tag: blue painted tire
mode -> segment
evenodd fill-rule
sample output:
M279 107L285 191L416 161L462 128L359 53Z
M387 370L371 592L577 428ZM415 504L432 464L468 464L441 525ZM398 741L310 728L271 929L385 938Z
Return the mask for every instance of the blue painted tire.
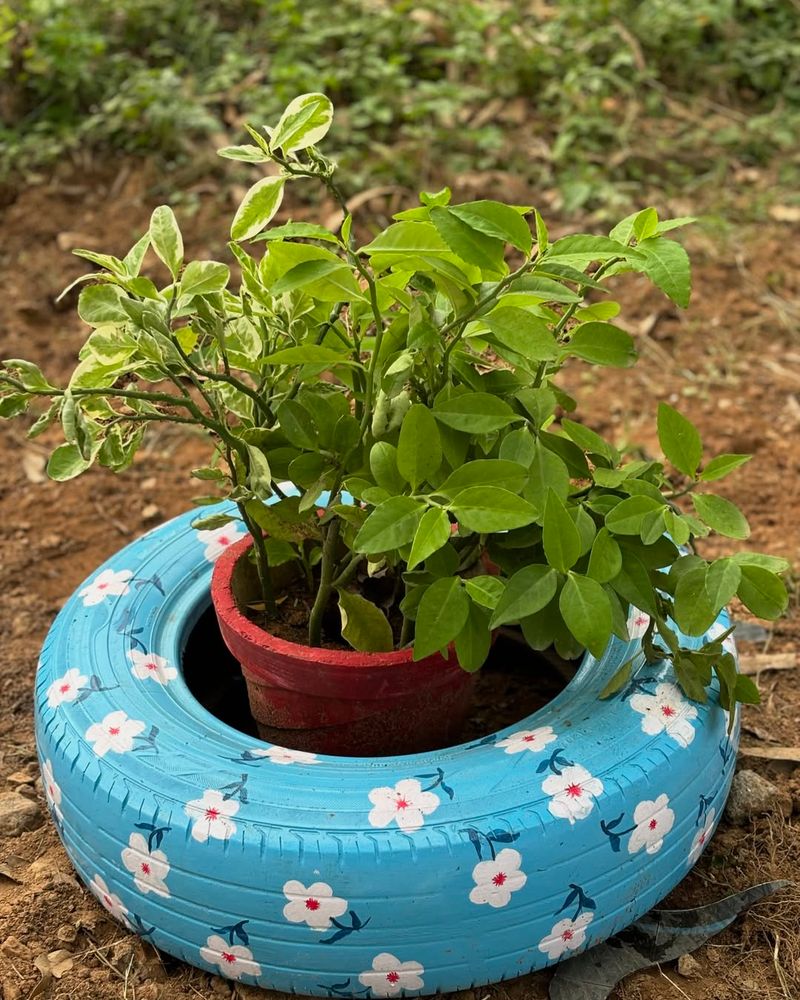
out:
M658 902L684 877L714 831L732 779L738 728L731 739L714 691L705 706L683 698L665 665L637 667L629 684L610 700L596 698L616 669L639 650L639 640L613 641L599 662L587 656L576 678L549 705L522 722L476 742L422 755L375 759L319 757L262 743L228 727L207 712L189 692L178 667L189 632L208 605L212 561L236 535L236 527L197 533L191 511L152 531L118 552L69 599L46 638L37 677L37 739L47 797L67 853L85 883L116 918L174 956L213 972L276 989L316 995L381 997L449 991L515 977L549 965L622 929ZM713 629L728 626L725 614Z

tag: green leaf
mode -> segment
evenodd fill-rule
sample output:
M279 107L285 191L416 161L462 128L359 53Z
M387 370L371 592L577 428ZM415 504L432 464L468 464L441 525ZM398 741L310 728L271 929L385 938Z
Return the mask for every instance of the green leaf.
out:
M393 494L400 494L406 485L406 481L399 472L397 462L397 447L387 442L380 441L375 443L370 450L369 463L373 477L378 485Z
M545 555L549 564L561 572L566 573L574 564L581 554L581 540L579 532L562 501L551 488L548 493L544 511L543 536L543 543Z
M500 306L482 318L498 341L526 359L534 361L549 360L557 356L557 345L545 321L520 308L512 306Z
M761 698L757 685L752 678L742 674L738 674L733 692L733 696L736 702L740 702L745 704L756 705L760 704Z
M258 146L251 144L244 144L240 145L222 147L217 150L217 154L221 157L241 162L256 163L261 163L269 160L268 155Z
M174 213L169 206L163 205L156 208L151 215L149 230L150 243L157 256L167 267L174 278L176 279L183 261L184 251L183 240Z
M390 551L412 542L425 507L418 501L406 496L397 496L388 499L378 505L369 516L354 539L353 546L354 551L370 555L375 555Z
M491 486L478 486L467 488L459 492L451 504L451 509L460 526L474 532L485 533L514 529L531 523L535 520L536 512L528 502L508 490Z
M757 565L745 564L741 566L741 580L736 593L744 605L757 617L768 620L774 620L780 617L786 609L788 602L788 595L783 581L769 570Z
M752 456L743 454L722 454L710 460L706 465L698 477L701 482L709 482L718 480L726 476L749 461Z
M621 571L611 582L612 588L629 603L652 616L657 610L653 588L647 568L639 557L633 552L625 548L621 549L623 565Z
M547 227L538 210L534 209L538 253L540 258L548 247L549 243L549 236Z
M248 444L246 448L249 462L248 481L250 487L255 495L261 498L271 495L272 477L268 461L264 453L259 448Z
M236 212L231 226L230 235L233 240L240 242L254 236L264 228L274 216L281 204L284 192L285 178L280 176L264 177L254 184L247 192Z
M536 453L535 443L536 439L528 428L518 428L503 435L500 445L499 454L501 460L508 461L519 465L525 469L529 469Z
M713 606L717 609L724 607L733 597L736 593L741 579L741 568L732 558L721 558L712 562L708 569L706 580L706 589Z
M597 658L602 656L611 638L613 623L611 606L608 594L596 580L571 572L559 596L559 608L565 623L571 634Z
M599 699L607 699L622 689L627 683L631 676L634 663L634 659L629 659L617 670L599 694Z
M682 631L688 635L700 636L714 623L719 610L713 603L706 586L707 568L704 563L693 567L679 577L675 590L672 616Z
M488 574L469 578L465 580L466 589L472 601L489 610L493 610L501 598L504 591L505 585L500 577Z
M228 525L234 518L230 512L219 513L202 517L192 520L191 525L194 530L213 530Z
M447 647L464 628L470 609L470 601L458 576L438 579L428 587L422 597L417 611L413 659L417 661Z
M619 464L620 456L618 451L597 433L586 427L567 418L562 418L561 425L569 437L586 452L602 456L613 466Z
M489 200L481 200L449 207L450 212L473 229L492 237L505 241L526 254L530 252L532 241L531 233L528 224L520 213L509 205Z
M664 509L664 521L666 530L676 545L681 546L687 543L691 535L691 528L684 518L669 508Z
M521 419L506 402L488 393L474 392L436 403L433 412L435 418L453 429L473 434L487 434L506 426Z
M138 276L146 253L150 246L151 240L149 231L138 240L124 258L122 262L126 272L129 277L133 278Z
M651 280L658 287L679 306L683 308L688 307L691 291L691 265L685 249L676 241L656 236L649 239L645 239L638 243L636 249L639 255L644 256L644 261L636 264L637 269L643 271Z
M628 333L610 323L598 322L587 322L575 329L565 349L565 353L597 365L625 368L634 364L637 358L637 354L634 342Z
M286 348L272 353L263 359L261 363L264 367L282 365L296 365L311 364L321 366L331 367L337 364L354 364L353 360L330 348L311 344Z
M341 292L356 298L360 297L360 291L349 267L331 253L327 258L302 261L293 267L276 280L270 289L272 296L278 296L300 289L305 289L311 294L322 298L321 291L326 290L325 300L342 298ZM331 284L340 291L332 295L327 292L327 286Z
M78 314L83 321L95 327L107 324L114 324L125 323L128 319L128 315L121 303L124 296L120 288L114 285L103 284L90 286L81 291L78 303Z
M285 154L308 148L317 143L327 134L333 119L333 106L329 98L320 93L308 93L299 96L290 102L284 111L270 138L270 149L282 149Z
M181 294L186 296L205 295L222 291L227 285L230 275L229 268L223 263L212 261L192 261L186 267L181 277L180 286Z
M49 459L46 467L47 475L52 479L58 482L63 482L73 478L90 468L91 462L82 456L77 446L70 444L63 444L54 450Z
M401 425L397 449L397 463L399 472L415 491L421 483L431 478L440 467L442 460L442 447L438 428L432 412L424 404L416 403L406 412Z
M744 552L733 553L732 559L741 566L750 565L757 566L776 574L780 574L784 573L790 569L790 565L789 561L783 558L755 552Z
M657 425L659 441L663 452L674 467L690 478L694 478L702 456L702 441L696 428L692 423L669 404L661 402L658 407Z
M692 503L699 517L711 528L724 536L742 540L749 537L750 529L745 517L736 505L724 498L710 493L692 494Z
M394 641L391 627L384 613L375 605L358 594L341 589L338 592L339 607L342 629L342 636L353 649L365 652L386 652L394 649Z
M439 234L450 249L463 260L480 268L484 271L499 273L504 271L504 246L502 241L487 235L475 229L452 212L450 208L442 207L433 207L430 211L430 218Z
M445 511L439 508L430 508L423 514L416 531L407 563L408 570L412 570L447 543L451 536L451 524Z
M541 610L551 601L556 592L558 581L558 573L549 565L530 565L522 568L509 579L492 616L490 627L493 629L510 622L516 622Z
M432 224L428 222L409 221L394 223L384 230L370 243L361 248L361 252L371 255L381 255L381 257L408 257L423 253L427 256L450 256L452 252Z
M537 438L535 444L533 460L530 467L530 477L523 494L534 507L539 515L544 511L549 491L554 491L561 500L565 500L569 492L570 486L569 470L561 457L550 450Z
M299 448L313 450L317 449L317 441L319 434L311 414L299 403L295 400L287 399L278 406L277 415L279 426L290 443Z
M460 667L470 673L477 671L484 663L491 649L491 632L489 628L489 617L486 611L480 607L470 602L469 612L465 625L455 638L455 650Z
M622 567L622 557L619 545L611 535L606 527L602 527L598 532L593 543L586 574L601 583L609 582L617 576Z
M627 257L635 252L613 239L599 236L574 235L561 238L550 246L547 261L556 260L569 263L581 268L594 261L604 261L617 257Z
M274 241L295 238L317 239L332 243L338 243L336 235L328 229L320 225L306 222L288 222L270 229L258 235L254 240Z
M618 535L636 535L640 533L643 521L648 514L665 506L648 495L630 496L619 503L607 515L605 524L609 531Z
M514 493L520 493L527 478L527 470L516 462L500 459L477 459L463 465L450 474L443 484L436 489L436 493L452 498L468 487L481 485L488 486L497 486Z

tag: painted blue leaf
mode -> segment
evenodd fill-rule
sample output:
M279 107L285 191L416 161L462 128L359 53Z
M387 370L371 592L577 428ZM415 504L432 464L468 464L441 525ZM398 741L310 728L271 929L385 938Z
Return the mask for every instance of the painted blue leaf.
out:
M451 801L454 799L454 790L450 786L443 782L442 781L441 786L442 790L447 794Z
M244 923L247 921L242 921L234 926L233 930L238 939L246 946L249 944L249 937L244 930Z
M480 833L474 828L468 828L468 835L477 853L478 858L482 860L482 851Z
M567 896L565 901L561 908L555 912L560 913L571 905L578 897L580 890L575 886Z
M509 831L499 829L493 830L488 834L488 838L496 842L507 843L513 842L517 837L518 835L513 834Z
M547 770L550 766L550 760L545 760L538 765L536 769L536 773L542 773Z

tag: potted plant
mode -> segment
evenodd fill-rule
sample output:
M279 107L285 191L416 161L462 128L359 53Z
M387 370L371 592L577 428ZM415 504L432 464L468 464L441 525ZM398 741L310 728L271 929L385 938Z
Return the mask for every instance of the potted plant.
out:
M670 660L686 696L702 702L715 675L724 707L758 699L753 682L738 673L724 633L703 644L686 644L680 636L701 637L735 595L758 617L776 619L786 607L785 561L747 551L707 561L693 547L712 530L739 541L750 533L741 511L707 488L746 462L747 455L720 455L705 461L698 430L666 402L658 404L658 433L665 460L627 460L611 442L574 418L576 402L557 382L565 364L629 367L637 360L634 339L613 321L620 307L608 298L607 279L625 272L643 273L681 308L689 304L690 272L686 252L667 233L692 219L660 220L653 207L627 217L606 236L572 235L552 241L537 210L486 199L453 206L449 189L427 194L368 240L359 240L331 163L317 148L332 122L332 105L321 93L294 99L274 128L248 129L253 143L220 149L221 156L266 168L234 213L229 248L242 276L235 282L225 262L184 259L182 235L170 207L156 208L147 231L124 258L76 250L100 269L83 276L77 312L91 329L68 385L56 388L31 361L7 359L0 370L0 416L17 417L40 399L50 404L28 431L34 437L59 420L66 439L51 455L47 472L64 481L98 463L120 472L129 466L149 424L168 421L201 430L211 442L211 460L191 474L208 488L195 504L230 506L197 519L218 559L212 591L223 634L250 683L251 706L264 734L302 748L354 753L409 752L454 739L468 703L470 674L484 663L498 627L517 626L528 646L574 660L586 650L598 658L614 636L628 638L632 607L648 660ZM305 221L270 227L288 185L308 179L320 182L343 210L336 230ZM150 248L170 272L160 285L140 271ZM609 685L608 694L627 681L628 662Z

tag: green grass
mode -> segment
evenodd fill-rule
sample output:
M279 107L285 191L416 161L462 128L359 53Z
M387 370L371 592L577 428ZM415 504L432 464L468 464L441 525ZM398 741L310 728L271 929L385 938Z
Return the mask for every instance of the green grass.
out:
M166 164L191 157L198 139L219 133L236 114L257 122L274 118L291 97L308 90L324 90L337 106L337 122L331 136L333 152L362 185L386 182L433 184L464 171L512 171L537 188L557 188L566 208L623 207L646 185L676 190L706 182L725 185L730 163L766 167L793 146L800 121L800 36L797 31L798 8L793 0L588 0L530 4L500 0L336 0L18 0L0 9L0 175L13 184L81 146L99 151L156 152Z

